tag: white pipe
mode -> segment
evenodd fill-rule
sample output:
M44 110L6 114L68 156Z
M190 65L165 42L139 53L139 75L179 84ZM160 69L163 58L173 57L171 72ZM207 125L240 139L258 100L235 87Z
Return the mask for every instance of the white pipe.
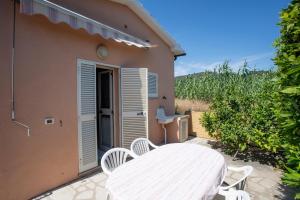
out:
M14 87L14 76L15 58L15 27L16 9L16 1L14 0L13 20L13 40L12 51L11 68L11 119L14 123L27 129L27 136L30 136L30 127L27 125L23 123L16 120L15 102Z
M27 136L30 136L30 127L27 125L15 120L13 120L14 123L23 127L27 129Z
M162 124L162 127L164 131L165 143L166 145L167 143L167 132L164 124Z

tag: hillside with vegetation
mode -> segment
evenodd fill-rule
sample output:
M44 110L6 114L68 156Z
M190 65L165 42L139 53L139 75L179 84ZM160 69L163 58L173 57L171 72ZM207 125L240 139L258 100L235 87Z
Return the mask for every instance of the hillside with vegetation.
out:
M183 99L198 100L210 102L218 95L225 95L229 92L225 89L231 89L230 91L240 92L240 95L247 91L253 95L260 92L263 88L261 87L265 82L270 80L274 77L275 73L271 71L260 71L250 70L246 61L237 73L233 71L226 60L222 65L216 67L216 68L213 72L209 71L182 76L176 77L175 86L175 94L177 98Z

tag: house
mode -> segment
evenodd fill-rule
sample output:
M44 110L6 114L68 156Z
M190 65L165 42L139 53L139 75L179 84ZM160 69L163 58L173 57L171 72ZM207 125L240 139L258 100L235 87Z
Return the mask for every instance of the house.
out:
M155 117L157 108L163 105L169 115L174 113L174 60L179 56L185 55L184 51L152 18L136 0L91 0L87 1L65 0L1 0L0 5L0 54L1 58L0 77L0 154L1 158L0 173L0 199L27 199L80 177L83 173L99 167L98 157L107 149L119 146L128 148L133 139L139 137L147 137L155 143L161 143L164 138L162 130Z

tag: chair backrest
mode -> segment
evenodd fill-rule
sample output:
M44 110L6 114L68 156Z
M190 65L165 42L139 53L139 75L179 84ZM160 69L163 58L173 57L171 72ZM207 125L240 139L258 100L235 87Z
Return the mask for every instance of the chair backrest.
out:
M221 187L219 188L223 190L229 190L227 189L232 188L234 187L238 190L244 190L246 183L247 177L252 173L253 169L253 167L251 166L235 167L230 167L229 165L228 170L238 172L243 172L243 176L237 181L229 186Z
M156 118L158 119L162 119L166 117L166 116L164 108L161 107L157 109Z
M113 148L106 152L101 159L101 166L105 174L110 175L113 170L119 166L126 162L128 155L129 155L134 158L136 157L132 152L127 149L123 148Z
M150 151L150 149L149 145L153 148L157 148L157 146L152 143L152 142L145 138L138 138L134 140L131 145L131 151L137 156L143 155L144 154Z

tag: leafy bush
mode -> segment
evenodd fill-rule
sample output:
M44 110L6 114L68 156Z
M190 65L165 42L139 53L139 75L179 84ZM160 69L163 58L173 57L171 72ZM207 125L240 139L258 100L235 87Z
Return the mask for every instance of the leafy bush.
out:
M233 73L226 61L214 75L219 82L220 87L217 88L211 101L211 112L205 113L202 122L204 126L213 137L220 139L227 149L229 151L233 152L238 150L240 151L244 151L252 147L257 147L266 151L273 152L277 152L280 147L278 124L274 109L274 103L272 95L277 89L275 82L271 79L276 75L272 72L256 73L252 71L249 71L246 63L238 73Z
M283 179L286 184L300 188L300 0L293 0L288 7L281 12L281 20L279 24L281 27L281 37L274 43L277 48L277 54L275 59L275 62L278 67L278 83L280 87L280 92L276 93L277 109L278 116L281 127L281 132L283 145L287 161L287 171ZM298 193L295 198L300 200L300 193Z

